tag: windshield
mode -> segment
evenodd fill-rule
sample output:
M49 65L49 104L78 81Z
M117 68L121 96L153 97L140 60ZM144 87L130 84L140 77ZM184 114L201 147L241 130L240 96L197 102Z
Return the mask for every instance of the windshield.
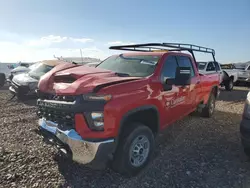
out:
M206 66L207 62L198 62L198 66L199 64L198 69L200 70L204 70Z
M41 76L42 76L53 68L53 66L50 66L43 63L39 63L34 67L33 68L29 73L28 73L30 77L34 78L38 80L39 80Z
M112 56L108 58L96 67L100 68L113 71L122 76L141 77L146 77L150 75L154 72L156 65L160 57L161 56L149 55L144 55L126 56L122 54L118 56Z

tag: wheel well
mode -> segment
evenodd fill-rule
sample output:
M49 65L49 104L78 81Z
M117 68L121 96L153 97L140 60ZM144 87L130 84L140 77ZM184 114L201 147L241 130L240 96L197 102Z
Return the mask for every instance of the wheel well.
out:
M158 133L159 129L159 119L157 110L153 109L155 108L151 108L149 109L143 109L132 113L127 116L126 117L122 123L121 127L122 126L119 134L121 134L124 130L130 126L131 122L139 122L150 128L154 135L155 135Z

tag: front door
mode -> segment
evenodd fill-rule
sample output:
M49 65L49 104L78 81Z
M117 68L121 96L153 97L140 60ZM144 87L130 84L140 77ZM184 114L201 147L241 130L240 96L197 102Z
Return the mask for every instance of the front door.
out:
M200 78L198 75L195 75L194 65L191 60L188 56L177 56L177 58L178 66L182 67L186 67L190 68L191 72L191 80L190 85L185 86L182 90L183 94L181 95L185 96L185 101L183 107L183 114L186 115L194 110L197 106L200 96L199 98L199 94L203 91L201 91Z
M187 100L187 96L188 92L184 91L187 89L182 87L173 85L171 90L169 91L164 91L164 89L162 89L161 94L163 105L163 109L164 107L165 114L163 118L163 123L164 125L168 125L183 117L183 114L185 114L185 110L186 106L185 105L185 101ZM166 78L175 79L176 69L178 66L176 56L168 56L165 61L162 69L161 76L162 84Z

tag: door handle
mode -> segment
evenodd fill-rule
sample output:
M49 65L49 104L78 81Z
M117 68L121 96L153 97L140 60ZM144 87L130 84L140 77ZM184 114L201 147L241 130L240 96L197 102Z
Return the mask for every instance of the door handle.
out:
M200 80L199 79L196 83L196 84L200 84Z

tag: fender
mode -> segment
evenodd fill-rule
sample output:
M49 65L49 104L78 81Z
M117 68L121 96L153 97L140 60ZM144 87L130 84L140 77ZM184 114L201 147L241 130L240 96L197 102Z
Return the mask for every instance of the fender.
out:
M205 99L204 97L204 103L202 104L207 104L208 101L211 94L214 89L216 89L217 90L216 99L219 95L219 87L217 85L213 85L211 88L209 93Z
M115 139L116 141L115 148L117 147L119 143L119 139L121 135L121 132L123 128L125 125L126 120L132 115L138 112L146 110L154 110L156 112L157 116L157 124L156 122L157 127L157 131L156 135L159 132L160 128L160 117L159 112L156 106L154 105L142 105L144 106L140 106L129 111L124 115L123 116L121 120L117 138Z

